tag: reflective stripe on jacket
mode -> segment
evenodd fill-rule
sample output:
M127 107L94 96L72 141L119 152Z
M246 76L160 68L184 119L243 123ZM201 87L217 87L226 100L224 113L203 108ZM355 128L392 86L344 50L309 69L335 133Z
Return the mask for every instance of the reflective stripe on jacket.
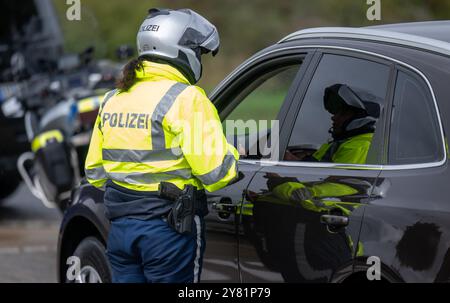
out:
M126 92L112 91L106 94L94 127L85 167L87 180L96 187L102 187L108 179L121 186L138 191L156 191L161 181L171 182L181 188L188 183L212 192L225 186L237 176L237 161L239 157L237 150L227 143L217 111L201 88L190 85L187 79L177 70L169 65L150 62L144 62L144 69L136 72L138 82Z

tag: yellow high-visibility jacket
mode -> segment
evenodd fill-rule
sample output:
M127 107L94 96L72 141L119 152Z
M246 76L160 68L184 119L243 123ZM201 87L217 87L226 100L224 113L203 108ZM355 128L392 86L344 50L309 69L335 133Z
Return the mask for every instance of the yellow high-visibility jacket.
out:
M332 163L358 164L365 164L366 160L371 144L373 137L373 133L365 133L349 138L342 143L337 150L332 156ZM330 143L325 143L312 155L320 162L327 152L331 145Z
M163 181L172 183L182 190L186 184L191 184L200 189L204 188L209 191L214 191L224 187L237 176L237 162L239 155L236 149L226 141L217 111L202 89L189 84L188 80L176 69L169 65L145 61L143 69L136 71L137 83L125 92L115 90L107 93L100 108L93 132L85 166L86 179L96 187L103 187L106 181L110 180L119 186L138 191L157 191L159 183Z

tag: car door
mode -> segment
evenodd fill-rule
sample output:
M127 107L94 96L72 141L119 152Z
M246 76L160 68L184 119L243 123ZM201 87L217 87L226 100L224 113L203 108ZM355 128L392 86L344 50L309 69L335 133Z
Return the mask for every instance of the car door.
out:
M242 203L243 214L240 223L239 256L241 273L243 282L326 282L351 273L354 257L361 254L363 249L358 240L364 206L370 199L380 169L379 162L384 129L385 101L388 97L391 80L393 76L393 65L374 56L357 51L347 51L327 49L317 52L310 68L313 72L313 76L303 79L291 105L287 119L280 131L280 152L278 158L258 160L263 167L254 175ZM344 84L359 91L378 106L380 111L376 124L366 162L362 163L311 162L310 157L293 159L287 155L310 155L330 139L331 115L324 108L324 89L336 84Z
M446 142L433 88L424 74L413 68L399 63L396 75L396 82L391 109L389 132L386 136L388 143L386 150L386 164L377 182L377 193L372 201L367 205L360 238L366 250L354 269L362 271L367 270L366 259L372 256L377 258L381 268L382 279L398 282L450 282L450 223L449 184L450 172L447 159ZM432 60L437 60L431 56L423 58L420 62L426 62L431 67L440 66L434 77L440 82L449 77L448 68L439 61L440 65L432 64ZM447 94L441 94L444 109Z
M279 50L263 56L259 56L246 62L226 81L210 97L217 107L221 117L226 135L230 142L236 146L242 151L253 149L244 145L250 142L249 138L258 132L252 127L261 125L267 135L270 131L270 126L265 125L261 122L276 120L282 109L286 111L295 92L296 84L300 79L307 55L305 50L301 54ZM203 265L202 282L235 282L240 281L238 266L238 222L243 194L255 173L260 169L259 165L239 161L240 180L232 185L218 191L208 194L208 202L209 214L205 217L206 227L206 248ZM241 159L248 157L256 157L258 153L252 154L244 151Z

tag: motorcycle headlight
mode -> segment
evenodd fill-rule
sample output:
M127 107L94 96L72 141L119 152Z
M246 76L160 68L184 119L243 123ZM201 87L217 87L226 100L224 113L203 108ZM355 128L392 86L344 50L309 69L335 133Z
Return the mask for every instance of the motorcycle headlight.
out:
M91 87L95 85L97 83L102 79L102 75L98 73L92 73L94 74L90 74L88 80L89 78L89 84Z
M51 91L56 92L60 91L61 89L61 82L59 81L54 81L50 83L49 88Z

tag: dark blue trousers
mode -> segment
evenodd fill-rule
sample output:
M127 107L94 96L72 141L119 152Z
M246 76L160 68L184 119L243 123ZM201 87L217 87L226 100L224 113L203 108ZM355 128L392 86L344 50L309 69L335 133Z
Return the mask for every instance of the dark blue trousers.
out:
M182 235L173 230L166 221L160 218L145 220L141 220L129 218L120 218L112 221L107 246L107 254L113 271L113 283L199 283L202 268L203 254L205 249L204 220L196 215L192 235Z

